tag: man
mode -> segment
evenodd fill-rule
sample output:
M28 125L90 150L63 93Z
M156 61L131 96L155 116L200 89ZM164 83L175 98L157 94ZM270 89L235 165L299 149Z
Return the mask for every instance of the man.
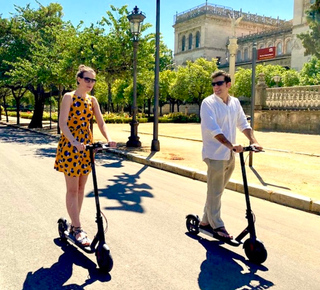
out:
M211 227L213 231L223 239L233 239L227 231L221 218L221 196L230 178L235 166L234 153L242 152L243 146L235 144L236 140L236 127L240 130L258 150L263 150L253 135L253 131L248 122L238 99L229 95L229 90L231 86L231 78L225 71L217 71L210 76L212 77L213 94L204 99L201 106L201 127L203 144L202 157L208 166L207 177L207 197L202 220L199 226L205 229Z

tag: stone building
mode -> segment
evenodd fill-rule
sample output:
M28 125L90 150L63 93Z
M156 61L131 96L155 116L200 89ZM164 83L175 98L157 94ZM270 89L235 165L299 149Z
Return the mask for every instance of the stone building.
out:
M305 12L315 0L294 0L294 4L293 19L289 21L247 13L241 11L236 11L229 7L206 3L191 9L175 15L174 26L175 39L174 56L176 65L181 65L185 64L187 60L193 61L198 58L203 57L210 60L216 58L220 67L228 70L230 58L228 46L231 38L237 38L237 45L235 59L235 66L250 67L252 62L252 51L253 43L256 43L258 49L273 47L275 48L275 57L271 59L260 61L269 64L278 64L288 68L292 68L300 70L309 57L304 56L304 49L301 42L296 35L309 30L306 23Z

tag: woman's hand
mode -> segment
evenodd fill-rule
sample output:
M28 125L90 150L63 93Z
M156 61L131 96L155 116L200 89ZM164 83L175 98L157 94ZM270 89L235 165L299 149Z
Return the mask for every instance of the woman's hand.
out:
M108 144L110 148L116 148L117 144L117 142L113 141L108 141Z
M77 141L73 141L72 144L75 148L76 146L77 151L80 152L85 150L86 148L84 144Z

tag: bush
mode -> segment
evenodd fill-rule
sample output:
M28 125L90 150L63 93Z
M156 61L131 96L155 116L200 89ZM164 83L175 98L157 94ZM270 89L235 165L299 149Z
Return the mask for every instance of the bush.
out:
M115 114L117 113L107 113L103 115L103 120L104 118L105 123L114 123L112 124L118 123L116 124L123 123L129 123L132 121L132 117L129 114L125 113ZM147 123L148 121L148 120L143 113L139 113L138 115L137 113L137 121L140 123Z
M169 122L176 123L196 123L200 122L200 121L199 117L195 114L186 115L186 114L179 112L175 113L170 113L165 115L161 117L159 117L159 122L162 123L171 123Z

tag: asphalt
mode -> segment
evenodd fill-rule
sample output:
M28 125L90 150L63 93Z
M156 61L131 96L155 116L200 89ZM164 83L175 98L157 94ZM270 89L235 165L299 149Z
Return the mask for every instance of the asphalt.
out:
M254 153L251 158L245 152L246 168L246 174L250 195L283 205L320 215L320 185L319 181L320 171L320 135L315 135L275 132L266 132L256 131L255 135L260 144L265 148L263 153ZM153 135L154 123L141 123L138 127L138 135L142 144L141 148L127 148L126 143L130 134L130 124L107 124L112 139L118 143L117 149L109 149L113 154L117 154L130 160L195 179L206 182L206 164L202 161L201 154L202 143L201 139L200 124L182 124L162 123L158 124L158 136ZM237 158L235 170L227 188L239 192L243 192L243 182L239 158ZM32 130L58 138L56 123L45 121L42 129L34 129ZM10 117L7 123L2 115L0 123L26 129L31 120L21 119L19 126L16 126L16 118ZM160 152L151 152L151 144L155 137L160 142ZM95 124L94 127L94 141L103 141L103 137ZM246 146L248 142L242 133L238 132L237 143Z

